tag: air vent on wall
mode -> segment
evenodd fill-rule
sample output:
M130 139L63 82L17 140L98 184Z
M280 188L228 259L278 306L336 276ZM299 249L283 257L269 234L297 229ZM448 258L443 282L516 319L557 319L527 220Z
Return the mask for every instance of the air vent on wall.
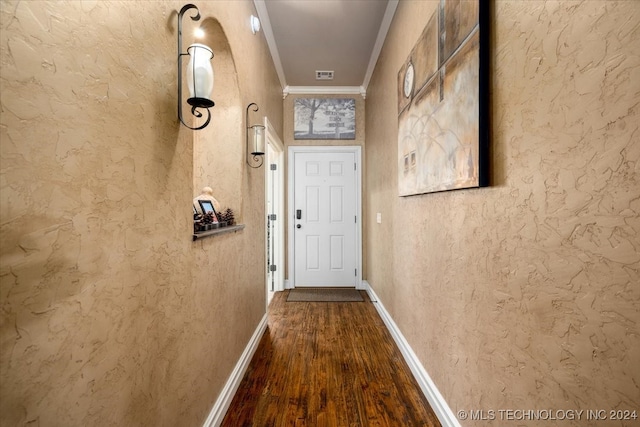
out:
M316 74L316 80L333 80L334 72L335 71L318 71L317 69Z

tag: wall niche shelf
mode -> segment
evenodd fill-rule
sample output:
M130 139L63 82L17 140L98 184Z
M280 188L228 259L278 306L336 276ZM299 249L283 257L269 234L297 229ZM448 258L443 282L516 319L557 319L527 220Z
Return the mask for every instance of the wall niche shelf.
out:
M233 232L241 231L245 228L245 224L237 224L239 225L228 226L220 228L210 230L196 233L193 234L193 241L205 238Z

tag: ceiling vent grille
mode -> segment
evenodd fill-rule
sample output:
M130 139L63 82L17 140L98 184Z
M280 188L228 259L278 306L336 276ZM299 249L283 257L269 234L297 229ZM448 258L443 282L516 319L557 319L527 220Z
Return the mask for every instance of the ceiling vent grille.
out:
M334 75L334 71L320 71L316 70L316 80L333 80Z

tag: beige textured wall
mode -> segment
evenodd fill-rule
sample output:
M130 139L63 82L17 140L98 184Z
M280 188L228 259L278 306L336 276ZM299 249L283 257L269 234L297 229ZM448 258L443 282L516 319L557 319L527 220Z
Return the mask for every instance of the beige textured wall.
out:
M237 161L231 185L246 229L240 233L191 242L191 201L194 195L193 132L178 124L176 116L176 14L184 2L84 1L2 1L0 12L0 144L1 282L0 425L96 426L117 425L160 426L201 425L265 311L263 175ZM225 110L257 102L281 133L282 113L281 91L263 35L253 36L247 25L254 3L247 1L199 2L202 17L218 19L233 55L238 83L234 104L225 105L226 93L218 91L212 121L219 121ZM223 140L212 125L196 137L217 146L223 157L244 158L244 129L238 121ZM185 17L185 35L194 24Z
M397 197L397 102L396 95L397 73L438 3L433 1L401 1L366 97L367 173L366 186L368 280L401 329L452 410L489 409L640 409L640 244L640 2L626 1L547 2L496 1L493 14L492 106L492 187L401 198ZM463 421L464 426L508 425L499 419L492 422ZM602 425L584 419L557 425ZM375 224L375 212L382 212L383 224ZM524 421L517 425L542 425Z

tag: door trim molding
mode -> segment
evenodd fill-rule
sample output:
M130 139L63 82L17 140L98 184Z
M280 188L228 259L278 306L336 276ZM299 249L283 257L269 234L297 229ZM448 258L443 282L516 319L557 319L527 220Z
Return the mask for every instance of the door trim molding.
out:
M285 150L283 142L266 115L264 118L264 124L266 128L266 140L268 145L270 145L277 154L277 159L270 159L268 149L264 160L265 164L264 169L265 177L264 181L265 189L264 212L268 212L268 188L269 181L268 174L270 173L269 164L274 160L278 161L280 170L277 171L277 177L280 202L276 209L281 221L285 214L284 202L285 198L285 177L284 179ZM278 251L273 256L279 269L275 282L274 292L285 290L285 270L285 237L286 225L283 224L280 229L282 235L278 236ZM266 298L267 310L269 303L269 273L267 272L265 276ZM268 245L268 237L267 220L265 214L265 244ZM267 254L268 250L265 245L265 266L268 265Z
M289 146L287 154L288 173L287 182L287 232L288 236L287 243L287 255L288 271L287 288L291 289L295 288L295 268L293 256L294 240L294 174L294 155L297 153L353 153L355 157L356 167L356 172L355 176L356 182L356 213L357 217L356 232L356 261L357 271L355 283L357 289L364 290L362 279L362 146Z

